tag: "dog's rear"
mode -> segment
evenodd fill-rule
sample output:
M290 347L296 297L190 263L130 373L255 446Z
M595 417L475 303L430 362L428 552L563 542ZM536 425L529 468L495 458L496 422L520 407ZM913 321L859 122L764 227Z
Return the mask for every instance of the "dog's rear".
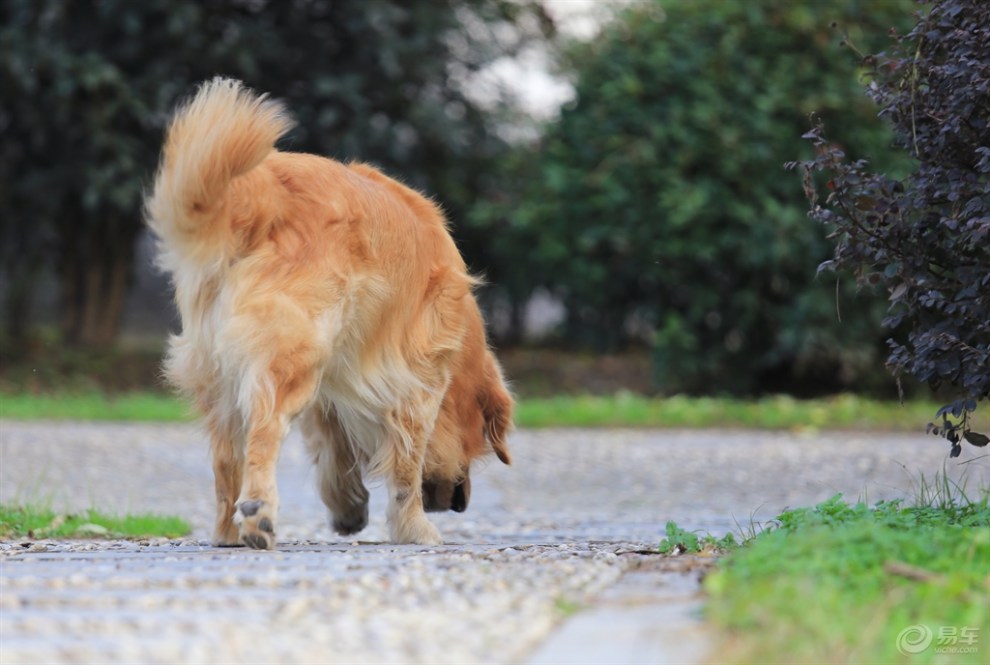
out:
M278 152L273 145L292 126L284 107L229 80L214 79L177 112L166 137L161 166L146 206L149 224L160 238L160 263L172 274L184 331L172 340L166 368L170 379L193 398L204 413L211 436L218 509L215 542L272 548L278 499L274 476L278 449L292 419L301 413L307 442L318 469L320 490L338 532L352 533L367 524L367 492L360 477L362 469L383 473L390 491L388 514L392 539L403 542L439 543L439 535L423 514L425 483L429 508L465 508L471 459L493 451L508 464L504 435L511 422L512 403L495 360L487 347L469 276L436 205L367 165L346 166L317 156ZM440 500L432 490L437 484L461 489Z

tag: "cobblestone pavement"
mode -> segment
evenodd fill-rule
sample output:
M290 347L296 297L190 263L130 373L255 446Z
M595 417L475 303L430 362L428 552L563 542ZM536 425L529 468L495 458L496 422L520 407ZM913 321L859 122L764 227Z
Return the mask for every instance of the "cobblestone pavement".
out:
M816 503L838 492L870 501L914 496L920 471L929 478L945 464L951 477L986 486L990 477L987 459L946 461L944 443L933 437L844 433L814 434L711 431L544 430L518 432L512 436L513 467L493 463L473 476L472 504L467 513L432 515L447 543L435 548L386 544L383 489L372 489L371 525L354 540L337 538L327 527L298 434L291 434L279 465L281 505L277 552L211 548L207 540L212 519L212 483L206 445L196 426L20 423L0 421L0 502L43 501L64 512L95 507L114 512L154 512L181 515L194 525L192 536L180 541L0 541L0 664L33 662L444 663L507 662L677 662L702 659L708 636L697 617L697 567L641 553L656 546L667 520L718 535L768 519L785 508Z

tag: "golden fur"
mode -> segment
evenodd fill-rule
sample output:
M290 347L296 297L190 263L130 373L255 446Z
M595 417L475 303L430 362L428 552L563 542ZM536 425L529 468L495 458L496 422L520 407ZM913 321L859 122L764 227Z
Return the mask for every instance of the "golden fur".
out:
M218 78L203 84L194 97L176 112L166 136L160 169L146 204L147 221L160 240L160 264L171 273L184 330L172 339L166 364L167 378L197 402L211 436L217 503L216 544L273 548L278 500L274 470L280 446L292 420L298 417L318 474L319 489L337 532L351 534L366 526L368 494L361 473L383 474L389 490L388 523L395 542L436 544L441 538L423 510L465 509L469 493L469 464L490 451L509 464L505 441L513 406L497 362L487 346L482 319L472 292L474 282L450 236L443 216L436 204L367 165L341 163L314 155L276 151L273 144L293 126L282 105L245 89L238 81Z

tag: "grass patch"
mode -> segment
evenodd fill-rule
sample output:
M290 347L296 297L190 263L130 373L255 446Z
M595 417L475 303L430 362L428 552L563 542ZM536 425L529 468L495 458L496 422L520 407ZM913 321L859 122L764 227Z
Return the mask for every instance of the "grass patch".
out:
M33 420L42 419L65 420L135 421L170 422L192 420L190 410L182 401L172 395L150 392L134 392L111 395L95 391L80 393L54 393L32 394L26 393L0 394L0 417L18 420Z
M910 402L903 405L895 402L873 400L852 395L842 395L831 398L800 400L785 396L777 396L754 400L722 398L676 396L665 398L649 398L627 393L610 397L582 396L521 400L517 410L517 421L520 426L533 428L563 426L582 427L652 427L685 428L715 427L728 428L754 428L776 430L811 429L858 429L919 431L932 419L938 407L934 402Z
M20 538L45 539L84 538L134 538L161 537L174 538L184 536L191 532L191 526L179 517L146 514L111 516L92 509L76 514L57 513L46 507L18 505L0 505L0 539Z
M517 409L517 426L525 428L569 427L700 428L707 427L788 430L852 429L896 431L922 431L939 407L935 402L919 401L902 404L847 395L803 401L783 395L754 400L685 397L651 398L628 393L613 396L567 396L521 399ZM94 391L75 393L0 393L0 418L23 420L39 419L178 422L192 420L194 416L181 400L169 394L152 392L133 392L113 394ZM973 429L989 429L986 418L973 417Z
M990 506L985 496L981 501L942 502L918 507L905 507L899 502L882 502L873 507L846 504L838 495L812 509L791 510L777 517L777 527L763 532L725 557L704 584L710 595L706 614L728 635L717 655L720 662L745 663L985 663L990 650Z

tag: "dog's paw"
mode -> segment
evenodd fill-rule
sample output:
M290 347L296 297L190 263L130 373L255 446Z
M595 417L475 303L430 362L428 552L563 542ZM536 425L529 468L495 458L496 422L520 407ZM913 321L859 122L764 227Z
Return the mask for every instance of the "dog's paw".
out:
M390 533L392 541L397 544L439 545L443 542L438 529L423 515L417 518L408 519L404 521L396 521L390 524Z
M346 536L360 532L367 526L369 517L369 511L368 504L364 503L354 507L346 512L339 514L331 512L330 515L332 528L338 534Z
M237 504L233 519L239 530L239 542L254 549L273 549L275 544L274 521L274 512L267 502L259 500L245 500Z

